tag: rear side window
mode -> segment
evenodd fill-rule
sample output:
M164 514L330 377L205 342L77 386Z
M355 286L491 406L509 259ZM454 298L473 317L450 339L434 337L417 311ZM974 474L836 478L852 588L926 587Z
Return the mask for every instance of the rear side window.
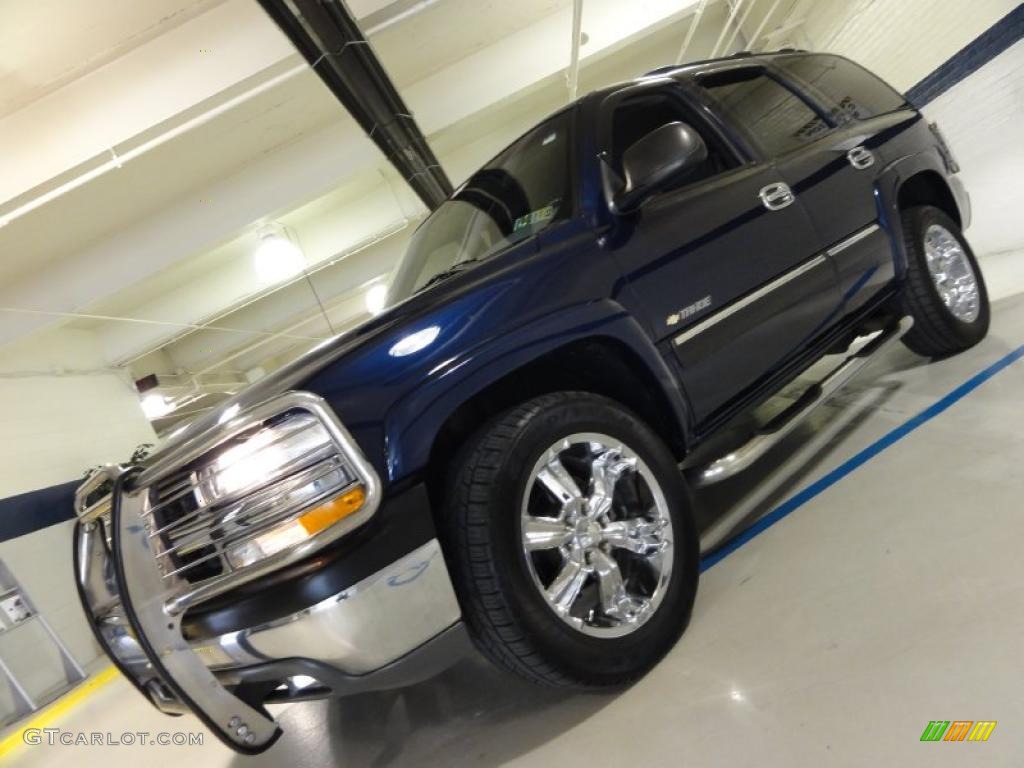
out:
M702 78L697 81L711 96L728 119L742 126L757 139L764 149L771 155L779 155L800 147L830 130L828 124L799 96L759 70L741 70L714 74Z
M791 55L777 58L775 63L787 76L808 86L822 97L836 122L842 123L858 119L866 119L897 110L907 106L904 97L883 81L855 63L839 57L826 55Z

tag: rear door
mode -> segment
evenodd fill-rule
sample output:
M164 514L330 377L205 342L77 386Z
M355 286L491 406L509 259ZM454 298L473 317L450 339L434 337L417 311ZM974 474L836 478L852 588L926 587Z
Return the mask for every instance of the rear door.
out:
M683 86L675 83L656 87L632 87L627 94L606 101L599 119L604 127L606 159L617 170L624 150L644 135L669 122L680 119L699 131L709 148L709 159L699 174L677 188L651 198L637 213L621 218L607 242L630 286L621 299L635 315L646 319L653 338L679 363L681 378L697 422L706 422L736 397L776 369L818 331L839 302L834 270L818 249L818 239L806 211L785 190L783 179L770 163L758 159L729 139L727 132L706 109L693 109L695 90L689 99L683 99Z
M880 199L876 193L877 182L883 166L881 149L893 120L882 116L904 106L906 101L890 87L854 63L840 57L821 54L792 54L773 58L773 70L780 81L801 94L821 112L822 120L816 140L802 151L778 160L779 168L809 212L838 270L843 299L843 313L853 313L895 277L891 241L881 219Z

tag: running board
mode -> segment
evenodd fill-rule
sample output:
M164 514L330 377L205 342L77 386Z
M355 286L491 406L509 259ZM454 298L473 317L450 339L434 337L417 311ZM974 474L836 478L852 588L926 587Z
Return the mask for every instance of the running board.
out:
M848 383L872 361L876 355L882 352L908 332L913 324L913 318L906 316L899 320L898 324L882 331L860 349L848 357L820 381L809 387L796 401L761 428L753 437L740 447L702 467L698 467L686 472L691 484L697 487L707 486L729 478L749 467L788 435L820 405L829 399Z

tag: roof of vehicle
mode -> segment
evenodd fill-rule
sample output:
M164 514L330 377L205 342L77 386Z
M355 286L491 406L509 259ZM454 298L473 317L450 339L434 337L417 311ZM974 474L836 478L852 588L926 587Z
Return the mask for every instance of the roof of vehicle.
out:
M756 53L748 51L741 51L727 56L691 62L663 66L647 72L631 81L618 82L589 92L544 117L526 132L564 112L578 107L581 103L593 99L599 99L633 84L642 82L646 79L658 77L667 77L675 75L686 76L698 74L719 64L740 61L748 61L752 63L773 58L777 56L795 53L810 53L804 49L785 48L779 50ZM485 167L518 141L519 136L480 167ZM469 179L455 189L449 199L468 183ZM416 227L422 227L426 219Z
M811 52L802 49L790 48L785 48L774 51L757 52L742 51L726 56L677 64L672 64L659 67L649 71L631 81L620 82L612 85L597 89L583 96L578 101L596 96L600 97L619 90L631 84L641 82L649 78L679 76L692 76L725 63L746 62L753 64L769 60L778 56L796 53L806 54Z

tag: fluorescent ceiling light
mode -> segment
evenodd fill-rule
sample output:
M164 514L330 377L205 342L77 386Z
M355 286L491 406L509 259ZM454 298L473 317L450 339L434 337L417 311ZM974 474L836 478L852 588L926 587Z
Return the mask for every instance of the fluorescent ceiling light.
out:
M365 295L365 304L368 312L374 315L380 314L385 308L387 297L387 286L384 284L376 284L369 288Z
M254 253L254 266L258 279L265 284L274 284L282 282L302 272L305 266L305 259L302 250L293 242L285 236L275 232L263 234Z
M141 406L144 413L149 420L154 420L162 417L174 410L174 404L162 395L155 393L148 393L141 400Z

